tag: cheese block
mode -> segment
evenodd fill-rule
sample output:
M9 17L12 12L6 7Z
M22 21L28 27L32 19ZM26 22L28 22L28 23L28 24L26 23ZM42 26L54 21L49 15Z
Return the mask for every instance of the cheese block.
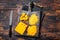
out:
M36 35L37 31L37 26L29 26L27 30L27 35L34 36Z
M16 26L15 31L20 34L23 35L27 27L28 26L24 23L22 22L18 22L20 23Z
M27 14L23 12L20 17L20 20L24 20L24 21L28 20L28 15Z
M29 19L29 23L30 25L34 25L37 24L38 20L38 16L36 14L32 14Z

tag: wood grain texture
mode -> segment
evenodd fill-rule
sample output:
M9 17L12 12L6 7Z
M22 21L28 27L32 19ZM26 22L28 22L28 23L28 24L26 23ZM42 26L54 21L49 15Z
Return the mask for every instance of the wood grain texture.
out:
M54 40L60 40L60 0L40 0L40 1L38 0L38 2L37 2L39 4L47 7L44 7L49 10L44 11L44 13L46 13L43 21L41 30L42 40L49 40L50 38ZM10 0L10 1L7 0L0 0L0 12L3 11L3 14L0 13L0 17L1 19L0 19L0 40L9 40L9 37L8 37L9 36L8 33L9 33L9 24L8 23L9 23L9 13L10 13L10 9L12 9L13 8L14 9L14 15L13 15L13 28L12 28L13 30L12 31L13 31L13 36L11 40L26 40L24 38L18 38L18 37L14 36L14 28L17 24L18 20L17 20L18 14L17 13L18 13L18 10L19 10L20 6L22 6L21 4L22 4L22 1L21 0L18 1L21 2L21 3L17 3L16 5L20 5L15 7L17 7L16 9L14 7L12 7L12 5L11 6L12 8L9 9L9 6L8 9L5 9L8 3L8 2L14 2L15 3L18 2L17 0L13 0L13 1ZM25 0L25 3L27 0ZM19 8L18 8L19 7ZM21 7L22 8L22 7ZM21 9L20 9L21 10ZM2 18L1 17L2 17ZM39 40L40 40L40 39Z

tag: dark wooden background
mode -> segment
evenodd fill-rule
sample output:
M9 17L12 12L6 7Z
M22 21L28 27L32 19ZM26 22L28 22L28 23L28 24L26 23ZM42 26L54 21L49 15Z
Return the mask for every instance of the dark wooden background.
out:
M45 13L45 17L44 17L43 23L42 22L41 35L43 36L41 37L42 39L41 40L49 40L49 38L52 38L53 40L60 40L60 0L37 0L37 1L35 0L34 1L37 3L44 6L45 7L45 9L48 9L43 12ZM13 30L12 31L13 31L13 37L12 40L26 40L22 38L18 38L18 37L14 36L14 28L16 25L18 20L17 20L17 17L18 17L18 12L19 12L19 10L21 10L21 9L24 3L26 3L27 4L29 1L32 1L32 0L0 0L0 40L9 40L8 34L9 34L9 15L11 10L13 10L15 12L13 13L14 15L13 15L13 27L12 28ZM40 39L39 39L40 40Z

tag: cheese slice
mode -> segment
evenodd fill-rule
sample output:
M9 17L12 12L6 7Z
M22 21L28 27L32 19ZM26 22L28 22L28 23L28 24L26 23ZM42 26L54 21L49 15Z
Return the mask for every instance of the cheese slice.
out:
M36 35L37 31L37 26L29 26L27 30L27 35L34 36Z
M23 35L26 29L27 25L25 23L21 22L18 22L20 23L16 26L15 31L20 34Z
M38 20L38 16L36 14L32 14L29 19L29 23L30 25L34 25L37 24Z
M28 15L27 14L23 12L20 17L20 20L22 20L26 21L28 19Z

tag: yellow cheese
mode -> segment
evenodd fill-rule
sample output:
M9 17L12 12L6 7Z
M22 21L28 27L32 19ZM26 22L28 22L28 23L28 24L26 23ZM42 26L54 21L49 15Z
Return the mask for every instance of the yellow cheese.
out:
M34 36L36 35L37 31L37 26L29 26L27 30L27 35Z
M23 12L20 17L20 20L22 20L26 21L28 19L28 15L27 14Z
M15 31L20 34L23 35L26 29L27 25L25 23L21 22L18 22L20 23L16 26Z
M29 19L29 24L31 25L35 25L38 21L38 16L36 14L32 14Z

